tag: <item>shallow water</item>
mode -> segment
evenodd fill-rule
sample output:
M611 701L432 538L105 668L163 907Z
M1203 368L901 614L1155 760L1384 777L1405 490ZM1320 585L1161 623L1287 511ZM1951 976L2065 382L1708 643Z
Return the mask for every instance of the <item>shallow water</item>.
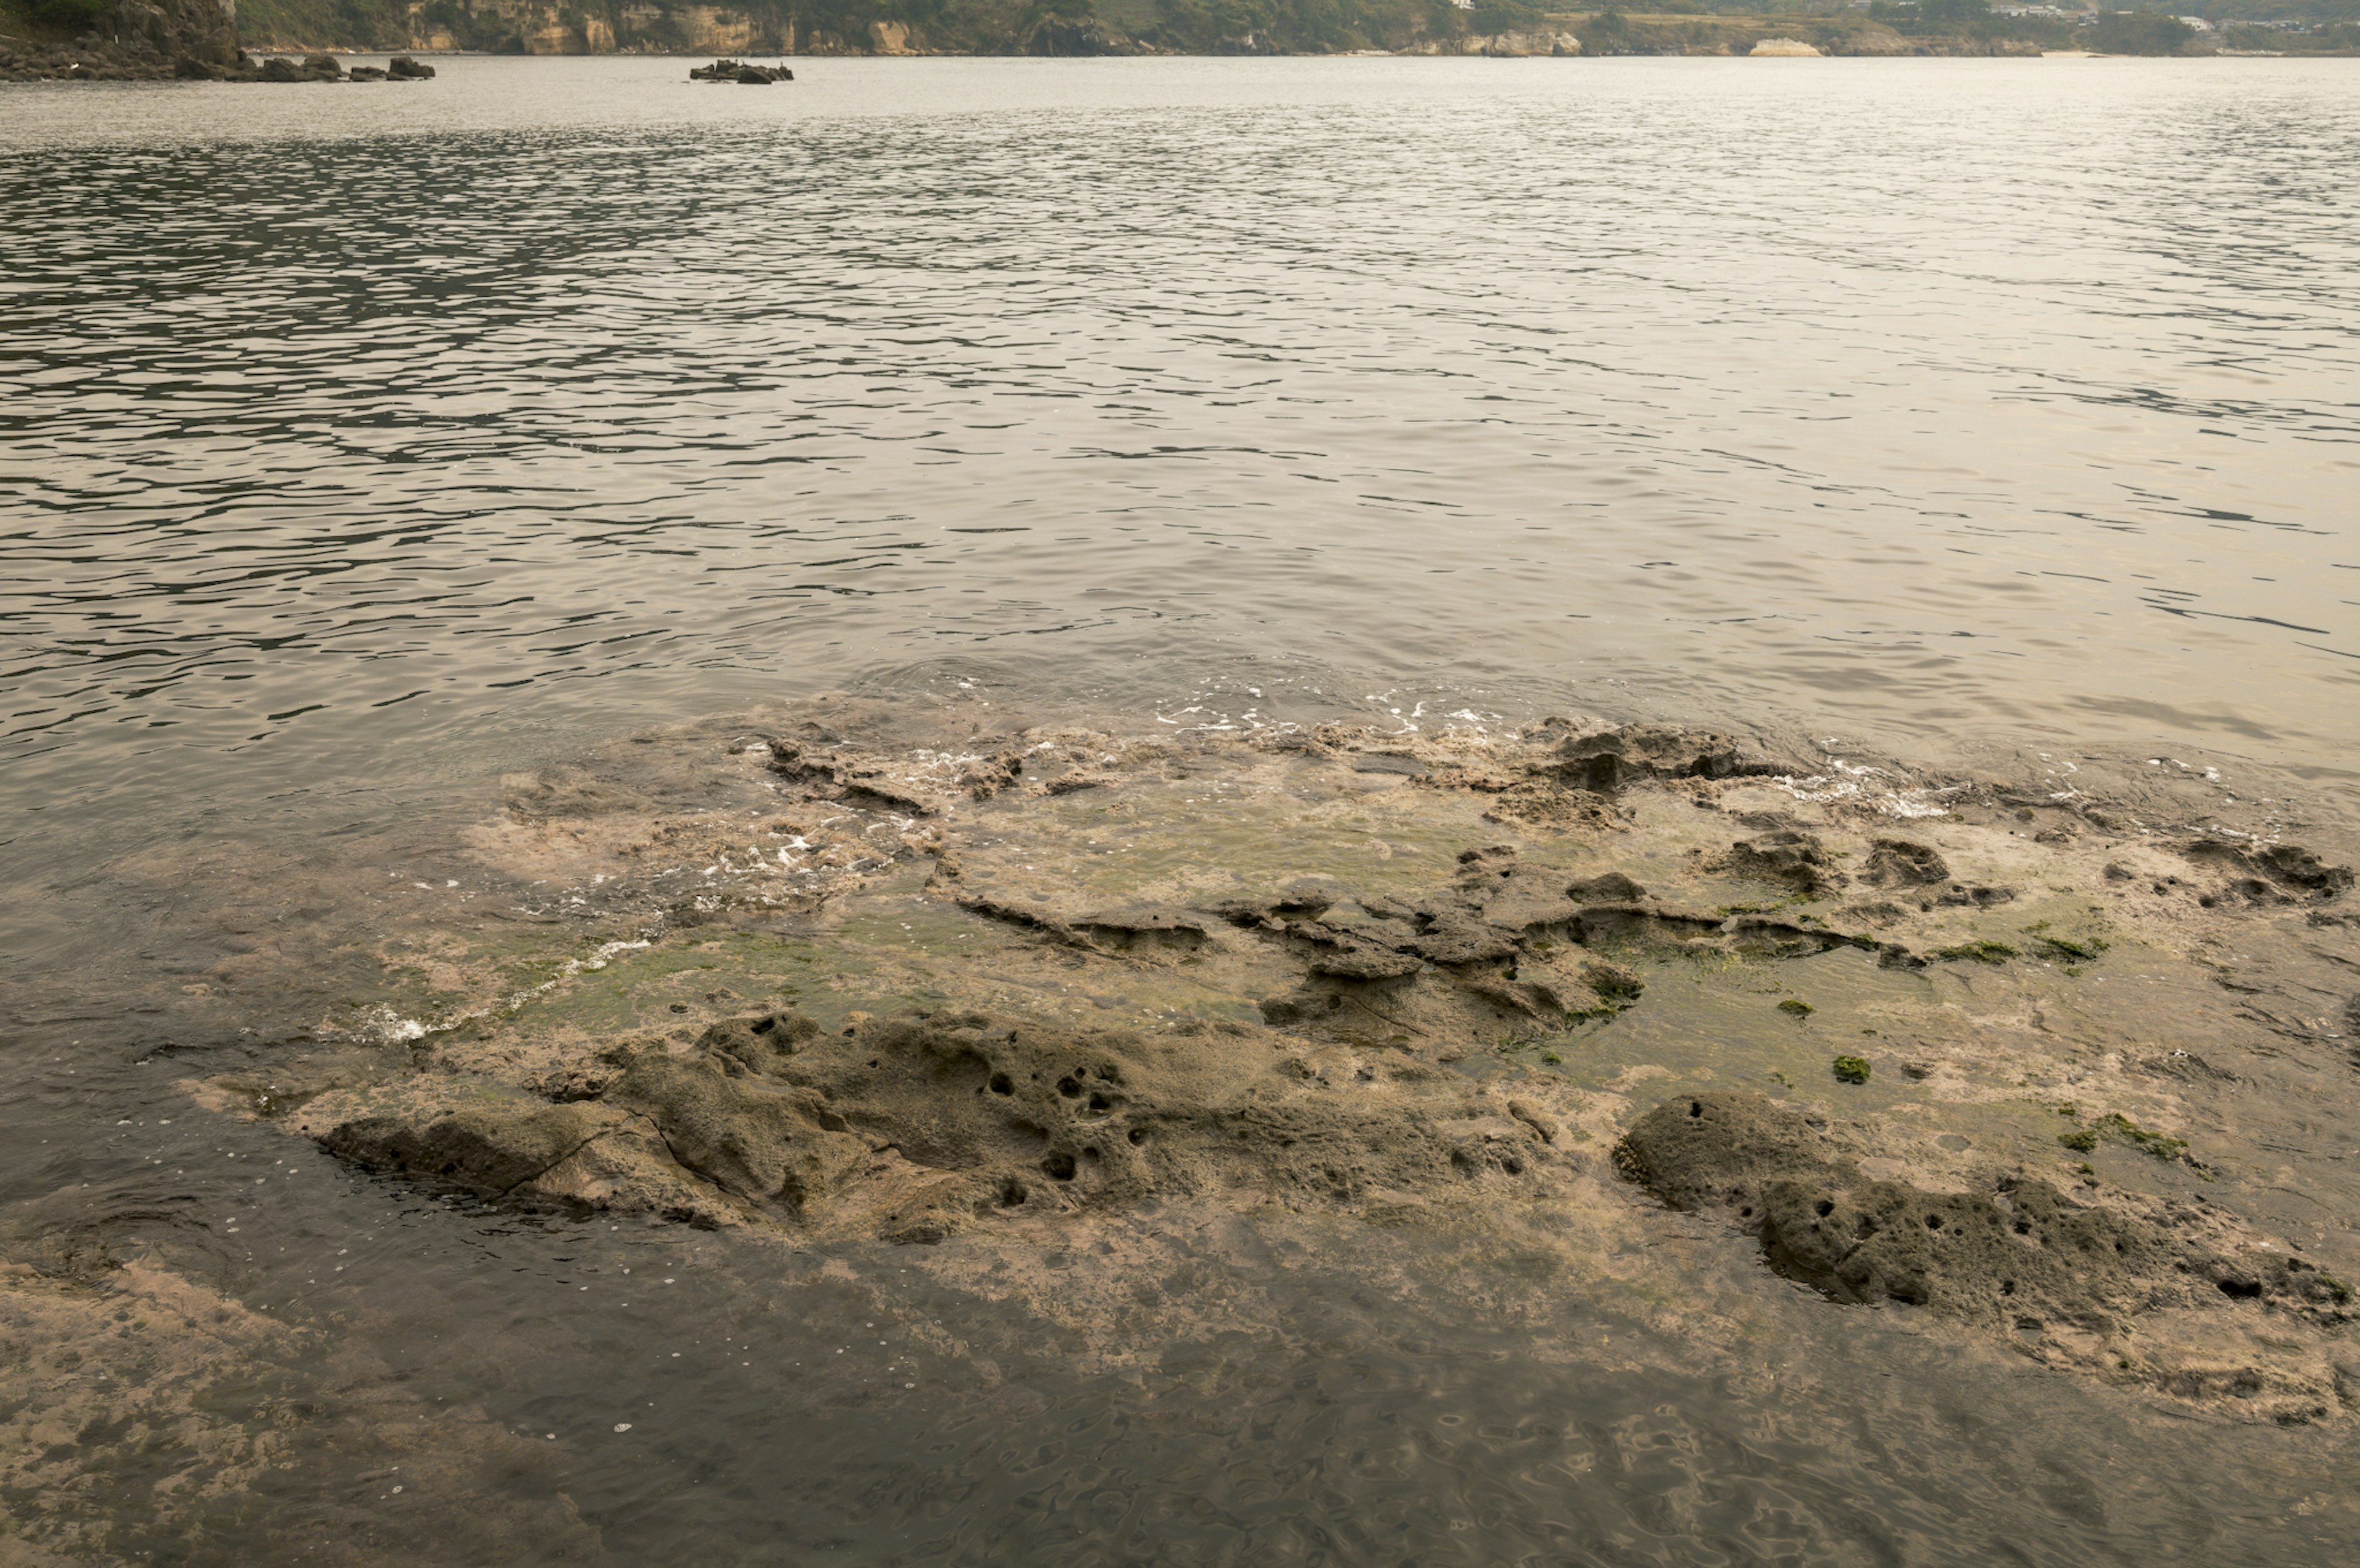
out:
M1627 1339L1612 1303L1573 1299L1546 1325L1472 1322L1448 1300L1354 1301L1351 1282L1226 1241L1168 1291L1278 1304L1128 1373L1080 1357L1052 1322L894 1278L892 1258L723 1258L714 1237L526 1225L408 1200L270 1132L213 1123L169 1086L191 1063L290 1038L371 979L355 944L383 925L386 870L455 876L489 776L662 719L842 685L1191 723L1347 713L1665 714L1948 758L1981 746L2143 750L2312 789L2308 811L2348 825L2360 722L2360 546L2353 542L2360 79L2343 61L810 61L792 89L692 88L678 60L453 60L421 88L0 87L0 572L10 1051L0 1063L1 1196L45 1220L96 1203L230 1295L306 1326L249 1391L254 1409L466 1407L459 1473L394 1495L380 1429L312 1444L295 1472L147 1545L166 1561L290 1559L366 1540L425 1561L533 1561L574 1542L519 1522L503 1556L468 1533L568 1495L618 1563L703 1549L759 1561L1881 1562L2342 1561L2349 1514L2319 1514L2338 1441L2181 1425L1792 1300L1757 1366ZM956 1311L957 1347L926 1341L909 1389L865 1370L761 1381L742 1364L833 1360L855 1309L912 1326ZM308 990L222 988L224 954L309 953ZM660 1306L606 1290L629 1256L698 1263Z

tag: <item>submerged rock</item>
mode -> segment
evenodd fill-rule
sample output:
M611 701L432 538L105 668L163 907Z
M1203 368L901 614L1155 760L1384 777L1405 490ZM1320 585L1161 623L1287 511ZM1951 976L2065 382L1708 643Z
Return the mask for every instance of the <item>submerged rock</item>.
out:
M1770 833L1751 840L1736 841L1722 863L1735 875L1780 883L1805 898L1817 898L1843 882L1843 877L1835 870L1822 841L1812 833L1788 830Z
M1749 752L1727 736L1656 725L1634 724L1567 740L1557 749L1558 770L1568 783L1590 791L1610 792L1635 780L1678 779L1715 779L1780 771L1779 764Z
M685 742L508 779L506 808L473 842L517 888L518 917L575 934L554 979L519 998L509 939L424 933L406 953L485 951L488 987L473 1019L377 1029L374 1077L273 1073L268 1096L200 1084L206 1102L276 1118L357 1165L507 1203L576 1205L813 1238L961 1243L1024 1269L1025 1248L1136 1234L1187 1210L1420 1224L1460 1238L1515 1231L1572 1269L1642 1247L1644 1199L1591 1171L1601 1149L1665 1203L1733 1216L1774 1269L1847 1306L1895 1305L2076 1371L2290 1420L2326 1412L2352 1264L2320 1265L2232 1214L2238 1132L2297 1072L2302 1106L2348 1064L2340 1008L2356 956L2261 941L2272 919L2310 945L2347 946L2339 867L2304 849L2185 852L2084 811L1945 784L1939 808L1896 768L1799 779L1714 734L1558 723L1511 736L1357 732L1158 738L937 720L845 701L697 731ZM2306 963L2297 981L2222 963L2230 930L2239 951ZM1765 1083L1834 1098L1855 1120L1736 1090ZM2240 877L2303 891L2301 910L2225 895ZM1834 908L1845 867L1891 896ZM1651 1260L1647 1290L1678 1292L1684 1261ZM436 986L461 985L462 960L435 958Z
M1950 882L1950 871L1939 852L1928 845L1909 840L1881 836L1874 839L1865 867L1865 879L1875 885L1905 887Z
M2052 1182L1999 1171L1967 1191L1929 1191L1900 1180L1873 1178L1818 1116L1751 1093L1699 1092L1664 1103L1633 1124L1614 1150L1618 1170L1673 1206L1724 1214L1756 1237L1771 1268L1842 1301L1918 1307L2005 1337L2039 1335L2053 1326L2075 1330L2151 1362L2153 1346L2127 1341L2141 1320L2162 1313L2271 1313L2323 1327L2348 1322L2355 1293L2340 1280L2249 1236L2234 1254L2221 1246L2230 1227L2185 1205L2164 1205L2153 1215L2069 1197ZM2306 1410L2321 1390L2295 1386L2281 1375L2279 1390ZM2117 1352L2115 1371L2133 1371L2139 1364Z
M661 1130L665 1145L681 1165L739 1198L779 1206L800 1218L811 1205L834 1195L860 1167L868 1151L818 1094L768 1081L763 1074L749 1072L737 1057L697 1054L681 1058L654 1049L634 1053L621 1077L605 1093L601 1104L644 1115Z
M400 1172L482 1196L585 1202L609 1208L678 1210L683 1176L720 1188L735 1218L762 1218L904 1241L937 1240L1021 1209L1029 1215L1129 1206L1161 1197L1212 1198L1228 1203L1350 1204L1375 1193L1415 1200L1484 1180L1538 1181L1549 1123L1528 1107L1524 1118L1463 1083L1369 1070L1359 1059L1240 1028L1150 1035L967 1014L915 1015L823 1034L807 1018L769 1013L717 1024L686 1051L629 1046L595 1101L554 1104L510 1092L452 1100L431 1089L322 1099L305 1116L322 1147L367 1169ZM651 1133L663 1156L624 1161L614 1141ZM585 1180L581 1155L603 1149L597 1184Z
M2247 844L2214 839L2200 839L2182 845L2181 854L2192 863L2232 872L2231 889L2257 901L2290 901L2300 897L2323 901L2335 898L2354 887L2355 875L2351 867L2326 866L2315 853L2296 845Z
M488 1086L454 1103L448 1094L385 1096L320 1133L320 1143L330 1151L365 1169L417 1176L483 1197L510 1196L621 1119L592 1106L554 1104Z

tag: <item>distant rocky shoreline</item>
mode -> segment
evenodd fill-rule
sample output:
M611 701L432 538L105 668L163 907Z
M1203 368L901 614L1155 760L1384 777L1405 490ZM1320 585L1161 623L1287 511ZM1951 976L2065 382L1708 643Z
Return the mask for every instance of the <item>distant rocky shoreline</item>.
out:
M123 0L103 18L93 12L93 28L71 40L16 48L0 37L0 81L128 82L178 80L292 83L333 82L423 81L434 78L436 70L407 55L397 55L384 67L344 65L328 53L315 52L300 60L276 57L257 60L245 51L232 12L213 0Z
M257 60L242 54L235 63L226 65L188 55L165 56L154 50L109 45L96 50L57 49L28 56L0 49L0 81L132 82L178 80L289 83L433 80L436 70L408 56L395 56L385 68L355 64L348 69L331 55L320 53L297 60L276 56Z
M762 7L643 7L606 16L537 5L467 3L437 22L413 8L405 20L308 10L304 0L249 5L243 18L226 0L0 0L0 80L145 81L175 79L285 82L422 79L432 69L337 68L335 53L453 53L844 57L1379 54L1507 58L1670 55L1770 58L1835 56L2037 57L2044 53L2211 54L2226 40L2166 17L2148 27L1987 16L1936 25L1896 14L1790 15L1551 13L1509 4L1415 16L1349 7L1317 24L1274 3L1263 25L1208 30L1153 0L1118 0L1068 13L1053 6L1017 23L950 6L925 23L847 16L827 26ZM2307 40L2302 52L2339 52L2326 38ZM301 57L256 60L248 49Z

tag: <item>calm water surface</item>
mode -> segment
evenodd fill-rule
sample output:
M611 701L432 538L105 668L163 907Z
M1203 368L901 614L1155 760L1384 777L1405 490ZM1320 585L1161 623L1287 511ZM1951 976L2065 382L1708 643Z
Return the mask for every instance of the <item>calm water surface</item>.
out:
M38 1209L84 1183L121 1209L257 1205L212 1281L282 1309L328 1255L350 1276L256 1410L325 1379L475 1404L528 1454L442 1486L442 1514L413 1518L349 1444L192 1537L158 1533L157 1561L318 1560L373 1530L392 1561L553 1561L556 1536L468 1530L563 1486L617 1562L2046 1563L2349 1560L2304 1500L2344 1470L2318 1438L2168 1429L2005 1369L1951 1364L1897 1332L1863 1350L1803 1307L1759 1377L1528 1354L1532 1337L1300 1281L1299 1326L1118 1386L1072 1374L1043 1324L977 1321L907 1398L872 1369L757 1381L743 1367L831 1358L849 1312L974 1312L919 1290L836 1301L813 1259L719 1263L656 1306L572 1286L676 1238L574 1235L397 1200L318 1160L256 1200L227 1155L285 1161L284 1139L189 1120L158 1047L209 1051L155 999L218 953L202 877L132 898L124 865L270 848L333 866L338 842L443 833L454 789L646 722L834 687L976 691L1127 714L1593 711L1771 726L1936 757L1975 745L2135 748L2305 780L2321 812L2354 816L2360 738L2360 72L2347 61L812 60L792 88L691 87L682 61L452 60L423 87L0 87L0 936L11 948L0 1197ZM341 980L249 1003L258 1038L294 1029ZM1611 1312L1568 1301L1552 1344L1615 1334Z

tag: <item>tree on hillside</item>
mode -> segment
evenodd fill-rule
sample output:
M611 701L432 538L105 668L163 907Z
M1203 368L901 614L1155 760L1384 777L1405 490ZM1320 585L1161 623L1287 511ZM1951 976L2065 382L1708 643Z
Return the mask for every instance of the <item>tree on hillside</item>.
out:
M2185 51L2196 37L2194 30L2173 16L2144 11L2109 13L2102 16L2091 32L2091 46L2103 53L2164 57Z

